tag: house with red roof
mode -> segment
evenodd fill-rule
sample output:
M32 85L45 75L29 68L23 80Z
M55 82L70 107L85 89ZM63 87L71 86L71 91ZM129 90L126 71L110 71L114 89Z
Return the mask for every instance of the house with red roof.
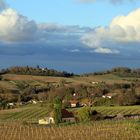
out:
M76 122L76 120L74 116L73 112L69 112L68 110L64 109L62 109L61 112L62 118L62 122L72 122L70 123Z
M64 109L62 109L61 112L61 122L68 122L72 123L76 122L76 118L74 116L73 112L69 112L68 110ZM53 111L49 113L47 117L43 117L45 118L39 120L39 124L50 125L51 124L55 124L54 116L54 112Z

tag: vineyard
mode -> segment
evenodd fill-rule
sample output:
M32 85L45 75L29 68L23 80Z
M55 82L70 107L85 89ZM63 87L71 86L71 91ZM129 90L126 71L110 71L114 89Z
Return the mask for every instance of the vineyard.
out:
M14 110L14 108L11 112L11 110L4 111L0 111L0 122L6 122L17 121L21 122L25 121L32 122L38 122L38 119L45 117L48 113L49 111L47 106L45 107L46 106L41 107L40 105L34 105L32 106L33 105L17 109ZM111 107L104 107L100 106L102 107L93 107L92 109L97 111L101 113L101 114L105 116L108 115L115 115L120 114L124 115L133 114L140 114L140 106L127 106L119 107L121 106Z
M40 126L32 125L25 125L17 123L0 123L0 140L67 140L116 140L139 140L140 138L140 131L139 122L115 121L98 121L90 124L83 124L67 126L55 127L57 126L51 127Z
M110 107L106 107L100 106L102 107L93 107L93 109L97 110L99 112L104 115L115 115L120 114L124 115L133 114L140 114L140 106L118 106Z
M26 121L33 122L37 122L38 120L39 119L46 116L48 113L48 108L46 107L34 106L30 106L32 107L26 107L21 110L20 108L19 111L17 110L14 111L14 110L11 112L7 112L1 111L0 116L0 121L3 122L19 121L20 122Z
M66 126L62 124L61 126L41 126L37 124L38 119L41 118L45 117L49 111L48 112L48 107L37 105L29 105L31 106L26 106L22 108L10 110L6 110L0 111L0 140L67 140L95 140L139 140L140 138L140 121L138 120L112 120L96 121L88 123L82 124L75 124ZM91 108L96 110L104 115L115 115L119 113L124 114L140 114L140 106L127 106L129 107L123 106L125 107L92 107L94 108Z

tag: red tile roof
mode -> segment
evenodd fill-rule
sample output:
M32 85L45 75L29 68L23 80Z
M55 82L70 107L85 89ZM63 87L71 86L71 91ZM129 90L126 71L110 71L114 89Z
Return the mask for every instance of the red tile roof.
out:
M62 116L62 118L69 118L74 117L73 113L66 110L67 109L63 109L61 110Z

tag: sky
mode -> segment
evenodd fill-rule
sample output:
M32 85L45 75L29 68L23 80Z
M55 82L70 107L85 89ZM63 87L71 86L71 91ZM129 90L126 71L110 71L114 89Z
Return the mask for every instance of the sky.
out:
M140 57L140 0L60 0L29 0L0 0L0 69L12 66L27 66L25 65L34 66L38 66L52 68L59 70L65 70L69 72L82 73L100 71L106 70L115 67L123 66L125 67L136 68L140 67Z

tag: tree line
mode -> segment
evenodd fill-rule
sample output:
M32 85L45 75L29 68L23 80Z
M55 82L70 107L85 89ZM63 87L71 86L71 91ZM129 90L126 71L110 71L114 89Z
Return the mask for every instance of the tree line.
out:
M134 77L139 78L140 76L140 68L134 69L133 69L126 67L115 67L117 68L112 68L114 69L104 71L91 73L86 73L81 76L99 75L112 74L122 77Z
M21 66L23 67L19 66L13 66L15 67L11 67L6 69L2 69L0 72L0 74L14 74L29 75L44 76L50 76L65 77L70 77L74 76L74 73L69 73L65 71L63 71L61 72L53 69L43 68L38 67L40 66L35 67L23 66L25 67Z

